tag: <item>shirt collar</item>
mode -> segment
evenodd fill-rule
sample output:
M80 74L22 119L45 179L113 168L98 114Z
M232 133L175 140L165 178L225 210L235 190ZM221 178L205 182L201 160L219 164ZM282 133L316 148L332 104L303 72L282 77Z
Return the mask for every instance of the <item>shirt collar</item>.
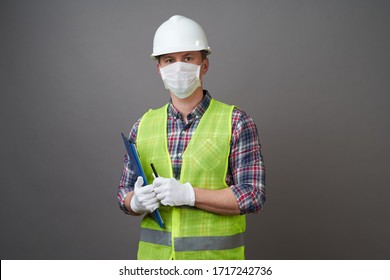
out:
M212 98L208 91L207 90L203 90L203 98L201 101L187 117L188 121L194 118L201 118L209 106ZM176 118L182 119L182 117L180 113L173 105L171 100L168 107L168 116L170 116Z

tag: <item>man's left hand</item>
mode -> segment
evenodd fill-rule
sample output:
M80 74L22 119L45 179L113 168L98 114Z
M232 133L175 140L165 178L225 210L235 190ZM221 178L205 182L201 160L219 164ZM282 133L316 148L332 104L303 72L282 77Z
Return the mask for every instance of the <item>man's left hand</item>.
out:
M179 206L184 205L195 206L195 193L192 185L188 182L184 184L173 178L169 178L157 177L153 182L154 190L157 195L156 197L160 200L161 204L168 206Z

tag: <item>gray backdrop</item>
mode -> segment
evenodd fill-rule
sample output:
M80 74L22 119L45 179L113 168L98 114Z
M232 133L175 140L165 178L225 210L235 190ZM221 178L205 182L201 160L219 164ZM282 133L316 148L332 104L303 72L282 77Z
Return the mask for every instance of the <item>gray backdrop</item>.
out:
M0 0L1 180L1 224L0 259L135 259L140 219L124 215L118 208L116 194L124 151L120 136L121 131L128 133L133 123L149 108L156 108L169 100L154 63L150 58L154 33L160 24L174 14L182 14L199 22L205 28L213 52L210 57L210 69L204 80L205 86L216 99L239 106L254 118L259 130L267 171L267 203L261 214L248 216L247 255L248 259L381 259L390 257L389 151L390 135L389 100L390 1L327 0L199 1L136 1L114 0L106 1Z

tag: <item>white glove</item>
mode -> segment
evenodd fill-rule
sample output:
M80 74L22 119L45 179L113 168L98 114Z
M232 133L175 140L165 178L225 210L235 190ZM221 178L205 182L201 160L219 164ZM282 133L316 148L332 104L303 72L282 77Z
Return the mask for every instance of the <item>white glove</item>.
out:
M152 212L158 208L160 204L156 196L153 185L151 185L143 186L143 179L140 175L135 183L134 194L131 200L130 205L131 209L135 212L141 214L147 212Z
M195 202L195 195L194 190L191 184L187 183L183 184L173 178L169 178L157 177L153 183L157 197L163 205L174 206L178 206L185 205L194 206Z

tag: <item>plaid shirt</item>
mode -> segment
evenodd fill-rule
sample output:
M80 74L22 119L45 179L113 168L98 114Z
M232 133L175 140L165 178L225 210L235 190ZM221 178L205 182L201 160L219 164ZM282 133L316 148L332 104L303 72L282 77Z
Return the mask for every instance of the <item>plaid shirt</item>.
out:
M230 146L229 166L226 178L226 182L233 192L237 200L241 214L256 213L261 210L265 202L265 170L261 153L257 130L254 122L247 114L238 108L234 108L232 116L232 134ZM209 106L211 99L210 94L204 90L204 97L200 103L187 117L188 123L185 123L182 116L175 108L171 102L168 107L167 124L168 149L171 159L174 177L180 180L180 176L182 161L182 155L196 130L201 118ZM117 196L120 208L127 214L129 213L124 205L125 196L134 189L134 184L137 179L132 171L127 155L124 156L124 166L118 190ZM135 143L140 119L134 124L129 136L129 140Z

